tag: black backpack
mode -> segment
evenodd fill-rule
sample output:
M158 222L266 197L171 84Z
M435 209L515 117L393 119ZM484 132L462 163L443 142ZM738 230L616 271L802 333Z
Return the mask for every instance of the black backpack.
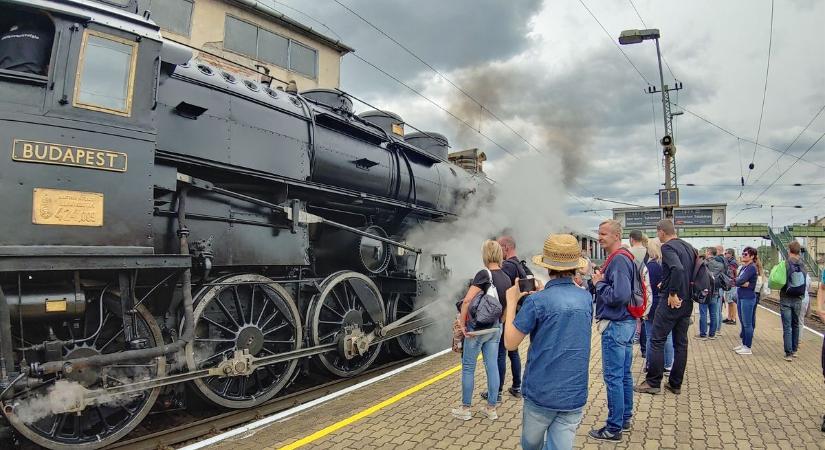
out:
M713 297L716 286L716 281L710 270L709 270L705 261L698 257L694 249L694 266L690 283L690 291L692 300L697 303L702 304L707 304Z
M508 263L515 266L518 279L524 279L528 276L534 275L527 265L526 260L520 260L516 262L510 259L503 260L502 266ZM512 279L511 282L515 282Z

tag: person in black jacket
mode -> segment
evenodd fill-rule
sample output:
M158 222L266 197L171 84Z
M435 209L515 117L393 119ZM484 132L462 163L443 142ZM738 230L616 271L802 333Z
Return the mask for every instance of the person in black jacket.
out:
M663 276L660 291L663 301L659 302L654 318L649 366L646 379L634 388L635 392L655 394L660 393L664 367L664 347L668 334L672 332L674 351L674 362L665 389L679 395L687 362L688 332L692 310L692 302L690 294L690 282L695 261L698 256L696 251L691 245L677 237L675 228L671 220L665 219L657 223L657 234L662 244L662 260Z

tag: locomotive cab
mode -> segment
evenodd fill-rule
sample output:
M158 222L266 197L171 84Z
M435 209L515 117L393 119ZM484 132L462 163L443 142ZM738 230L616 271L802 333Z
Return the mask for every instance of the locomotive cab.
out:
M153 110L160 74L161 39L156 25L115 5L101 2L0 0L0 6L7 12L0 21L0 142L8 156L0 160L0 187L9 198L11 215L3 224L17 232L0 237L0 247L9 245L38 247L49 246L137 247L152 252L152 232L146 226L151 220L152 196L151 177L156 130Z

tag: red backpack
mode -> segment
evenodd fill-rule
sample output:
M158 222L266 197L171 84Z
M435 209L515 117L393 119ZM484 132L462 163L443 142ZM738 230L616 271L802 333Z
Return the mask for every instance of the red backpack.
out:
M628 258L633 264L635 268L632 278L632 295L630 301L627 306L628 311L632 317L637 319L646 316L652 304L652 292L649 286L649 276L644 261L636 261L632 253L624 248L620 248L609 255L604 265L604 271L606 272L607 268L615 255L620 254Z

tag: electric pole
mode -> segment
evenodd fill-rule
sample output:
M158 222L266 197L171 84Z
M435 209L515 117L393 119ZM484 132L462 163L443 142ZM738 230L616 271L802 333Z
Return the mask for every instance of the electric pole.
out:
M659 43L660 33L658 29L648 29L644 30L624 30L619 37L619 43L623 45L636 44L646 40L655 39L660 82L660 87L648 87L647 93L661 93L664 124L665 133L660 142L663 148L665 178L664 189L659 189L659 203L665 218L673 219L673 208L679 206L679 194L677 182L677 175L675 157L676 150L673 132L671 106L668 92L682 90L682 83L677 81L673 87L664 84L661 53Z

